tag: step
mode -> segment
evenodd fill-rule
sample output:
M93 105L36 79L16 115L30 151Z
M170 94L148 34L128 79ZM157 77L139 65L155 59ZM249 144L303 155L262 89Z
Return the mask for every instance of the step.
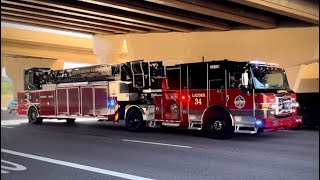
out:
M173 127L177 127L181 124L180 123L176 123L166 122L162 122L162 125L167 126Z

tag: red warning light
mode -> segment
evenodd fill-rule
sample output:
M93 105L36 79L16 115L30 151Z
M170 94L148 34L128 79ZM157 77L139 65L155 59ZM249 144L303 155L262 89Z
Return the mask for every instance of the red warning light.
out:
M187 102L188 100L188 96L186 95L182 95L181 94L180 99L182 102Z

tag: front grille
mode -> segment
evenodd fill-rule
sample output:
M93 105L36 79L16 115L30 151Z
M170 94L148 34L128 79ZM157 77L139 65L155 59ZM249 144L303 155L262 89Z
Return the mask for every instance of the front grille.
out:
M292 102L292 100L291 96L288 96L287 95L280 97L276 97L278 106L276 110L276 115L279 116L287 116L291 114L292 112L291 106Z

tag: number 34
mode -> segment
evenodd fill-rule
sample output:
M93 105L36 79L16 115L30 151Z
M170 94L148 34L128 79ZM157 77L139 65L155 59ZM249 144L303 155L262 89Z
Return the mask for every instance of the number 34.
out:
M195 105L202 105L202 99L200 98L195 98Z

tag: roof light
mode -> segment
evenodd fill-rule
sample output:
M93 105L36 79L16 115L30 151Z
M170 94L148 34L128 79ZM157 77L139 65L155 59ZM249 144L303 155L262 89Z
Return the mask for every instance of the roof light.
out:
M258 61L254 60L256 61L250 61L249 64L260 65L266 65L267 63L262 61Z
M279 64L275 63L267 63L268 66L279 67Z

